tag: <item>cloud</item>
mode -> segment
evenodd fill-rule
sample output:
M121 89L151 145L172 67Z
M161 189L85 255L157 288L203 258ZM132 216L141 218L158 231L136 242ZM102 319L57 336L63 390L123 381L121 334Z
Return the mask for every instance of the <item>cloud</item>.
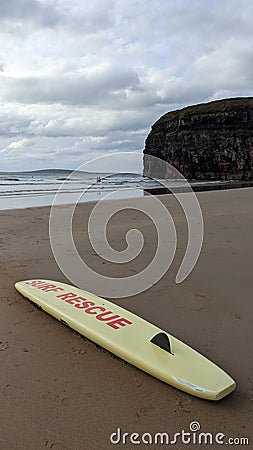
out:
M252 79L253 67L252 17L253 5L250 0L194 0L162 0L155 2L148 0L92 0L1 0L0 5L0 34L5 44L0 49L0 149L3 163L15 169L15 164L20 167L68 167L105 152L123 150L129 151L142 149L151 125L163 114L170 110L187 105L224 97L253 95Z
M16 108L13 108L13 106L5 106L0 104L0 134L1 138L16 138L16 136L21 136L24 134L26 134L31 123L31 118L27 115L25 115L16 111Z
M60 18L59 14L57 10L53 4L43 3L42 1L34 0L1 0L0 5L0 21L8 27L8 23L13 30L20 24L28 22L39 25L43 27L50 27L55 26L58 22Z
M97 1L95 3L87 2L83 3L72 1L36 0L1 0L0 5L0 21L5 30L9 32L25 34L32 33L34 29L39 27L43 28L64 29L76 33L96 33L113 25L114 13L113 15L114 4L114 0L104 0L102 3Z
M6 148L5 150L11 149L9 150L15 149L13 150L18 149L19 149L24 147L28 141L27 137L26 139L25 137L24 139L16 141L11 142Z
M0 93L2 90L2 97L7 101L15 101L23 103L60 103L67 104L82 105L102 103L102 101L115 101L118 97L126 95L126 90L130 91L138 88L139 82L137 74L132 69L121 67L116 64L112 65L103 65L91 68L74 73L67 73L63 74L57 73L43 75L39 74L19 77L9 77L3 74L1 78L1 82Z

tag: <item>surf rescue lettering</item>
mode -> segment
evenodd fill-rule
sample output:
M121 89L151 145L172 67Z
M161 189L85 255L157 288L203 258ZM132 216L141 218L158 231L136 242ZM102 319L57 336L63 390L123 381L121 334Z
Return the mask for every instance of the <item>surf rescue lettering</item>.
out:
M47 293L54 292L52 293L57 293L56 297L65 302L72 305L78 309L83 309L86 314L94 315L96 319L105 323L112 328L116 330L127 325L131 325L133 322L112 312L108 310L104 307L100 305L98 305L94 302L87 299L72 292L68 292L58 293L65 290L63 288L54 284L50 284L44 281L40 280L26 281L25 283L43 291Z

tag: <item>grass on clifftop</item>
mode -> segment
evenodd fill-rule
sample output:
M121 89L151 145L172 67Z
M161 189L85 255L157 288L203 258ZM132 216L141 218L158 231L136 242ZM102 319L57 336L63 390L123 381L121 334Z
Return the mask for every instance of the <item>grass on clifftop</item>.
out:
M252 115L253 113L253 97L236 97L238 98L233 98L218 100L206 103L199 104L185 107L181 109L171 111L163 115L156 123L160 123L164 121L170 120L174 118L181 119L188 116L195 115L208 114L217 113L217 114L226 112L229 113L243 108L248 109L252 109Z

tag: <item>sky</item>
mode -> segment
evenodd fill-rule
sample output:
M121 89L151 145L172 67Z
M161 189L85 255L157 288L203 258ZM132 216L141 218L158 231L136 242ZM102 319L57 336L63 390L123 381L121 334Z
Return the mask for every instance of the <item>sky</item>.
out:
M44 168L76 168L87 161L113 152L130 152L142 150L152 125L163 113L186 106L223 98L253 95L253 37L252 28L253 0L53 0L0 0L0 171L34 170ZM124 163L127 172L128 163L126 158Z

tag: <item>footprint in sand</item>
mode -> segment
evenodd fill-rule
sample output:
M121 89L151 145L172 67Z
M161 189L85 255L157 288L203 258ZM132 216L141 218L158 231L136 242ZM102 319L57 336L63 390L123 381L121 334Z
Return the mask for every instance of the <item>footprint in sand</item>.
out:
M191 398L177 398L176 403L176 408L174 409L174 413L182 412L185 413L189 413L191 412L191 408L192 400Z
M44 399L52 400L59 403L63 406L70 406L68 405L72 402L72 398L63 396L50 391L48 391L47 394L43 394L42 397ZM63 393L65 392L64 390Z
M4 389L3 391L3 395L9 399L7 400L18 400L19 402L20 398L24 395L24 389L22 386L7 384Z
M44 445L44 447L48 449L59 450L67 450L67 447L62 444L63 443L57 442L53 442L53 443L47 440Z
M78 348L73 348L72 351L72 353L75 355L73 356L77 356L82 355L86 353L86 351L87 350Z
M9 349L9 346L8 341L0 341L0 351L5 351Z

